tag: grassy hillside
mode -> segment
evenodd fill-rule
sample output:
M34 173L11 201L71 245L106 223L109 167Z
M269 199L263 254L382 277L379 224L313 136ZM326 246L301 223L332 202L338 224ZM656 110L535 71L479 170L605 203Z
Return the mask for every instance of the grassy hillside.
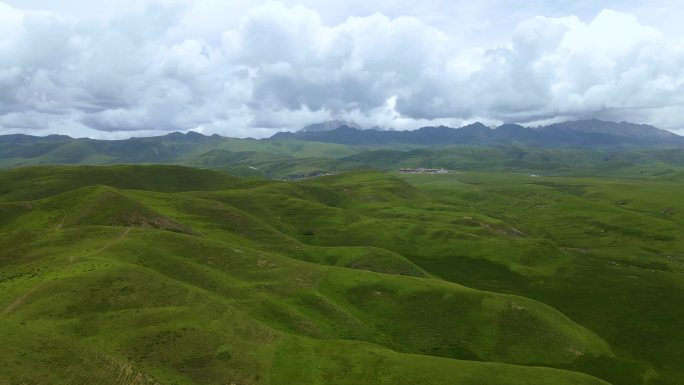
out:
M594 150L580 149L548 149L529 147L503 146L495 147L473 147L462 146L458 147L400 150L388 149L365 151L345 158L343 162L388 170L395 170L401 167L438 167L456 170L520 171L532 171L550 173L610 174L634 167L650 165L660 170L662 165L673 167L684 167L684 150L680 149L657 150L649 149Z
M473 173L397 177L376 172L354 172L296 182L244 180L213 171L172 166L28 167L0 172L0 342L8 348L0 358L0 383L205 384L669 384L681 381L682 310L676 304L684 288L679 197L681 186L671 180L532 178L526 175Z
M34 200L87 186L102 185L131 190L146 190L166 192L212 190L231 187L238 179L214 171L194 169L177 166L113 166L103 167L90 166L86 167L36 167L18 168L0 172L0 201L19 201Z
M324 157L333 159L351 155L357 151L348 146L336 144L309 142L297 140L263 141L252 139L238 139L215 136L205 136L192 132L187 134L175 133L164 136L144 138L132 138L124 140L112 140L74 139L62 136L36 137L25 136L19 140L13 136L0 136L0 167L12 167L45 164L75 164L94 165L132 163L200 164L206 162L206 154L215 151L233 154L239 158L255 154L295 159L317 157ZM224 158L220 165L226 166Z
M684 186L677 182L629 179L562 178L558 177L534 178L521 174L462 173L445 176L405 176L412 184L455 205L466 205L479 212L500 218L515 225L528 237L543 237L556 247L558 257L572 258L572 263L558 270L551 279L525 277L510 269L502 269L495 265L471 258L472 254L460 261L415 260L429 272L438 268L441 277L478 288L528 296L551 305L605 337L619 357L620 352L637 360L648 360L659 370L643 369L641 376L644 383L676 383L682 381L682 375L677 368L684 358L679 347L684 336L678 325L684 317L684 312L674 304L679 303L684 282L684 249L681 240L684 235L683 206L679 197L684 191ZM625 377L621 383L629 383Z
M0 168L37 165L168 164L183 165L221 170L237 176L255 176L276 179L297 179L322 174L364 169L396 170L402 167L438 167L456 170L483 171L508 171L538 173L547 175L620 176L644 177L656 173L681 173L684 166L684 151L680 148L643 148L633 147L612 149L554 148L516 146L514 141L509 145L493 146L456 145L427 147L423 144L397 144L382 142L372 146L338 144L294 139L287 136L277 140L237 139L217 136L205 136L191 132L186 134L174 133L164 136L110 141L72 138L60 136L39 137L21 136L0 136Z
M681 173L684 166L684 151L679 149L665 150L634 149L622 150L544 149L509 146L493 147L479 147L457 146L449 147L400 149L396 148L375 149L359 148L356 154L339 158L326 155L321 157L303 158L254 152L210 152L191 159L190 164L226 170L236 175L257 175L278 179L314 175L318 173L333 173L364 169L375 169L394 172L400 168L442 168L465 171L523 172L550 175L624 177L645 177Z

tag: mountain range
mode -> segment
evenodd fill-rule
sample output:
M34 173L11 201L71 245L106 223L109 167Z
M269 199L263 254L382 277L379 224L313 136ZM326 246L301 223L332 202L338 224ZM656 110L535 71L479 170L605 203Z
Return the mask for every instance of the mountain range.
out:
M618 169L655 164L665 164L678 167L684 164L684 137L646 125L587 120L533 128L512 124L491 128L479 123L459 128L441 127L424 127L414 131L388 131L362 128L350 122L338 121L328 122L293 133L280 133L264 139L236 139L216 135L207 136L194 132L182 133L176 132L163 136L117 140L100 140L54 135L42 137L23 135L0 135L0 168L46 164L74 164L93 165L138 163L187 165L223 170L235 175L288 179L367 168L393 170L402 167L440 167L452 169L489 170L516 170L526 172L556 172L578 167L588 170L610 170L611 174Z
M643 125L625 122L614 122L592 119L590 120L573 121L532 128L514 124L505 124L495 128L490 128L479 122L458 128L442 126L426 126L413 131L362 130L356 125L337 125L335 129L301 130L295 133L288 132L275 134L270 140L294 139L351 145L372 145L405 144L426 146L443 145L471 145L482 146L505 145L521 145L539 147L605 148L626 147L678 147L684 145L684 137L649 125Z

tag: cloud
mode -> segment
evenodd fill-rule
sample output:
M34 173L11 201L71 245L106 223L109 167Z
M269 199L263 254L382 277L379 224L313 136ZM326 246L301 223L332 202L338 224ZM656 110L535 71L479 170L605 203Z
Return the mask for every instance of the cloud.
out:
M256 6L238 1L245 12L235 13L223 2L154 1L132 2L106 20L85 20L49 12L24 11L0 2L0 132L67 133L80 136L115 137L190 130L239 136L264 136L280 129L291 129L330 118L354 119L367 126L414 128L428 124L458 124L475 121L525 123L549 119L594 117L651 123L670 129L684 128L684 41L666 37L657 30L643 25L632 14L605 10L586 23L577 17L535 17L521 22L504 43L492 46L474 46L449 30L431 25L413 16L389 17L381 13L349 18L333 25L325 22L316 9L270 2ZM221 23L223 13L230 22Z

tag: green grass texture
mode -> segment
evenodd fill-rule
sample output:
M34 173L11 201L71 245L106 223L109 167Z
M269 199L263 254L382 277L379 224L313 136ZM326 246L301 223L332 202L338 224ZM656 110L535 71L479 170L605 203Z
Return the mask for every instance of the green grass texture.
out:
M370 171L358 171L293 182L234 177L217 171L176 166L34 166L0 172L0 384L556 384L665 385L683 382L684 265L682 185L672 173L634 177L529 176L525 173L461 171L443 175L399 175Z

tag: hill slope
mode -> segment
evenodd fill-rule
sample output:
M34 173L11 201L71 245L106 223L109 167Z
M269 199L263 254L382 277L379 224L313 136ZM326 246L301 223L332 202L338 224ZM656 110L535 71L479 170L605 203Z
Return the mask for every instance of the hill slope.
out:
M677 182L609 179L531 178L527 175L470 173L396 177L375 172L355 172L296 182L244 181L207 170L160 166L18 168L0 173L5 190L0 207L0 323L0 342L9 349L0 357L0 383L290 384L294 383L375 384L665 384L681 382L682 309L673 305L682 294L681 206L675 197L683 192ZM189 183L185 186L171 182L174 174Z
M299 158L323 156L333 158L346 156L357 152L347 146L329 143L318 143L290 140L271 142L252 139L239 139L222 137L218 135L206 136L192 132L186 134L174 133L163 136L117 140L74 139L64 136L35 137L24 135L14 135L0 136L0 167L12 167L42 164L86 164L91 165L137 163L187 164L197 157L210 151L219 150L235 153L264 153L278 155L282 157Z
M492 384L604 383L587 375L560 370L511 365L530 364L568 367L581 355L610 358L614 355L605 341L552 308L526 298L471 289L433 278L399 253L362 242L336 240L321 233L331 219L351 216L361 223L373 220L374 214L361 212L359 207L385 201L410 206L410 199L430 199L408 184L380 174L359 174L333 178L328 186L263 183L244 188L215 184L197 184L207 191L176 192L161 174L177 171L202 182L210 172L178 168L153 167L148 171L160 177L145 180L145 187L125 176L137 174L148 167L119 166L112 168L18 169L2 173L8 190L0 209L5 214L0 225L0 305L1 343L13 347L0 357L0 378L11 383L181 383L185 384L238 383L438 383L475 384L485 378ZM93 185L66 187L64 181L76 174ZM310 213L307 228L285 212ZM119 179L138 190L118 190ZM31 352L32 362L15 359ZM28 184L41 188L24 192Z

